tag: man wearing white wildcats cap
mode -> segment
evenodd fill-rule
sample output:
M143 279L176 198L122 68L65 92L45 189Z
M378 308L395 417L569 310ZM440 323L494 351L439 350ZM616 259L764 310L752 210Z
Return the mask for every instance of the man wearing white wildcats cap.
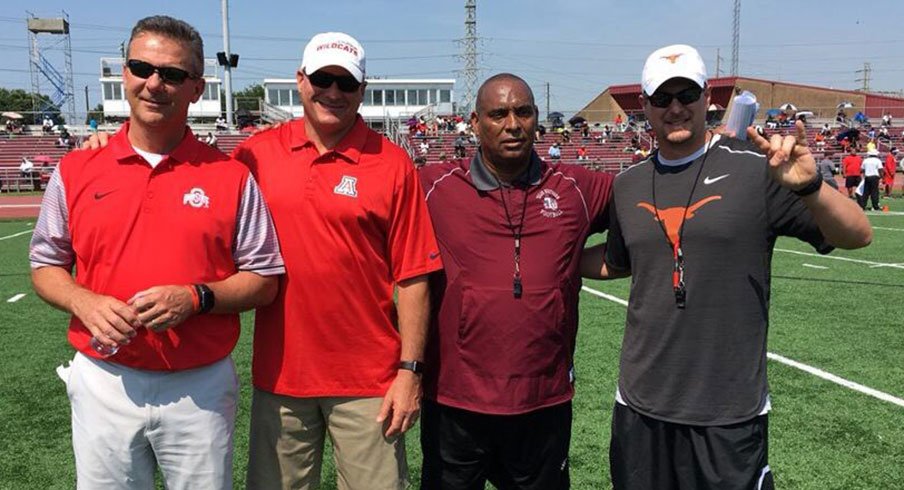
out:
M776 237L787 234L808 242L822 254L837 248L866 247L873 233L858 205L821 182L800 121L795 135L761 138L752 127L746 131L752 143L705 131L705 117L710 95L704 63L694 47L674 44L651 53L643 69L641 103L660 146L651 156L620 174L615 180L605 261L601 274L633 274L612 426L610 461L614 489L757 489L774 487L767 459L767 416L770 406L766 377L766 355L771 258Z
M339 489L398 489L408 487L403 433L414 424L420 410L422 365L429 307L426 276L442 267L416 168L403 150L367 127L357 112L365 91L365 52L357 40L343 33L321 33L309 41L296 77L305 117L256 134L236 148L234 157L249 166L268 202L285 256L286 272L274 304L256 311L250 449L247 487L251 489L289 488L300 489L319 488L325 434L331 437Z

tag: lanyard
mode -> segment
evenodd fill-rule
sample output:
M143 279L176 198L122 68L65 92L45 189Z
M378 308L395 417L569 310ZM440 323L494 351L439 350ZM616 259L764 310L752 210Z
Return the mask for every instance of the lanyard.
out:
M659 214L659 208L656 201L656 192L655 179L657 172L654 164L652 171L651 187L652 199L656 218L665 237L668 245L672 250L673 259L672 278L673 290L677 308L682 309L686 308L686 301L687 293L684 279L685 273L685 265L684 256L681 244L689 207L707 157L710 148L706 148L692 187L687 200L677 234L675 243L673 243L663 222ZM705 145L710 144L707 141Z
M513 283L513 297L520 298L523 292L520 264L521 252L521 241L526 213L527 197L529 192L528 188L524 188L524 196L521 217L517 226L513 222L507 206L502 185L497 178L497 182L500 192L500 198L502 202L509 230L511 231L514 243L514 249L513 258L514 262Z

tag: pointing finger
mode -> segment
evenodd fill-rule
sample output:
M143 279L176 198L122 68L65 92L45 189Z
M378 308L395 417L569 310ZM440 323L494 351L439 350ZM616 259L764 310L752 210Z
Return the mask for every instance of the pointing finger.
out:
M806 129L802 121L798 120L795 125L796 127L797 141L799 145L807 146L807 134Z

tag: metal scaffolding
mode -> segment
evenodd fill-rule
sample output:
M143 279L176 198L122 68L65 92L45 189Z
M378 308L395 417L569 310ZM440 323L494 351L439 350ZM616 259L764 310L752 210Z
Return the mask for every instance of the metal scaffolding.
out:
M26 20L29 42L30 74L34 123L40 123L41 115L53 106L65 114L68 124L76 123L73 71L69 16L64 10L60 18L39 18L29 12ZM51 92L47 94L49 102L39 98L37 94L41 94L42 82L46 82ZM59 56L51 56L51 52L62 51L62 70L55 66L51 57L59 64Z

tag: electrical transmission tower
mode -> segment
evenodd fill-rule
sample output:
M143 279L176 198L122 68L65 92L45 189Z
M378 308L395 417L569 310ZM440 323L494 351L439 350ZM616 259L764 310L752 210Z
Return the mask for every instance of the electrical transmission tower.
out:
M858 82L863 82L861 90L865 92L871 91L870 90L871 66L869 62L865 62L862 70L857 70L856 73L862 73L862 77L854 80Z
M731 70L731 76L738 76L739 52L740 24L740 16L741 0L734 0L733 18L732 41Z
M61 18L39 18L28 12L27 27L29 39L29 50L33 116L35 123L41 123L41 114L55 106L65 115L69 124L76 124L72 59L69 17L64 10ZM44 54L48 51L63 51L63 64L62 73ZM38 98L41 91L42 80L50 84L49 103Z
M460 114L468 115L472 109L475 99L478 79L477 52L477 31L476 0L466 0L465 5L466 14L465 23L465 37L460 41L462 49L462 53L460 57L464 64L464 68L458 72L463 76L464 92L460 100L458 110Z

